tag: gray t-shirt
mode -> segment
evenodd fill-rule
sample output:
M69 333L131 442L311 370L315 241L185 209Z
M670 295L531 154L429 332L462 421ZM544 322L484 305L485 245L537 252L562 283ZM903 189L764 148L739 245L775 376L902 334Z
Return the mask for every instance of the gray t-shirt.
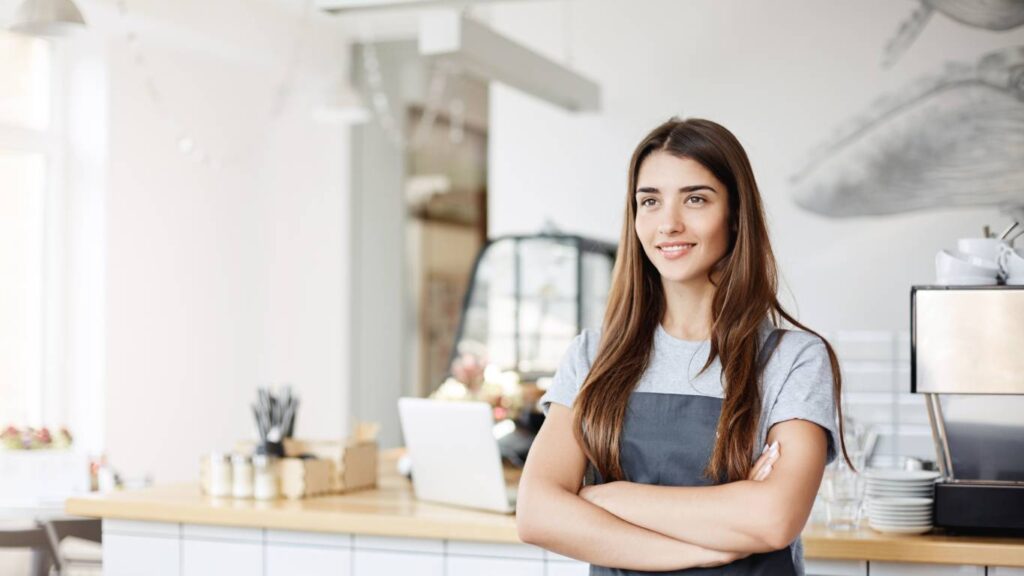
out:
M757 459L765 443L768 431L774 424L793 419L802 419L816 423L828 432L827 464L835 459L839 441L833 397L833 381L829 359L824 342L814 334L793 330L782 330L777 346L764 366L761 415L752 459ZM669 335L659 324L656 331L651 357L635 391L640 392L699 395L724 398L720 359L716 359L704 374L697 375L709 356L710 341L684 341ZM553 401L570 408L597 354L600 332L585 329L573 341L565 354L549 388L539 401L542 409L546 415ZM797 574L803 574L802 542L798 536L792 547ZM758 331L763 344L774 327L766 318Z

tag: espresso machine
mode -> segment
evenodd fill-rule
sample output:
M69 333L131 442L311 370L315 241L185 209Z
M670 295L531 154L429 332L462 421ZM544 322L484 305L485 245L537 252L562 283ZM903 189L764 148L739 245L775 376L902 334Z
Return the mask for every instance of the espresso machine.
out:
M994 285L990 286L914 286L911 291L911 391L925 396L941 479L935 486L934 524L951 532L1024 534L1024 286Z

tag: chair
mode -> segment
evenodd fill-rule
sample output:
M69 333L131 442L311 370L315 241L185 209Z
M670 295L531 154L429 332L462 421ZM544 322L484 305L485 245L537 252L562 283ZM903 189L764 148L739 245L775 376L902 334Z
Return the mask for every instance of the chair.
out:
M16 526L5 526L0 523L0 548L29 548L32 552L32 561L30 575L35 576L48 576L51 568L54 564L54 557L51 542L44 527L36 523Z
M52 552L53 560L59 576L63 576L67 574L70 568L77 566L99 568L102 563L102 551L93 551L81 546L74 546L74 539L98 543L102 543L102 520L89 518L53 518L42 521L41 526L47 535L47 541ZM71 541L64 540L71 537Z

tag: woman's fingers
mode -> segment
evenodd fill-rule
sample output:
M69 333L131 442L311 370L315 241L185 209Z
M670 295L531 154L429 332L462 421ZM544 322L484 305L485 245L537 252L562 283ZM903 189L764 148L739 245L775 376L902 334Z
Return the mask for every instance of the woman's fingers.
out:
M755 472L753 480L756 481L761 481L765 479L771 471L774 463L778 457L778 453L773 454L768 456L759 468Z
M752 468L748 479L756 481L760 481L766 478L770 472L774 463L778 459L780 454L778 440L765 449Z
M769 449L768 445L766 445L759 457L752 466L747 480L755 480L764 464L767 460L769 456Z
M770 473L772 469L772 465L768 463L768 465L761 469L757 478L756 477L756 481L762 481L766 479Z

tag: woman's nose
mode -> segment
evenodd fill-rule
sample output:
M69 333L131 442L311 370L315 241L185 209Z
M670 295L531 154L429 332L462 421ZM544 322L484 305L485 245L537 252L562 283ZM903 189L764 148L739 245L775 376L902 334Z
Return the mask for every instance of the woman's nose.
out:
M682 220L676 216L672 216L658 224L658 233L664 235L681 232L684 227Z

